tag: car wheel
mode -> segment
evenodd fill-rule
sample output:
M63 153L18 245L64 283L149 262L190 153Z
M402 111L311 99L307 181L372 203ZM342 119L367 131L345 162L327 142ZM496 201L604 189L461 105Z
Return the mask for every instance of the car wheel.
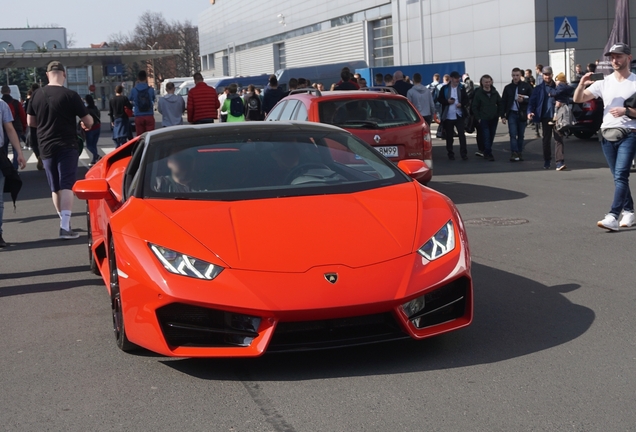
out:
M92 250L93 243L92 230L90 216L90 212L88 203L87 201L86 208L87 226L88 248L88 254L90 271L94 274L99 276L101 274L96 261L94 254Z
M573 133L577 138L582 139L589 139L593 137L595 133L595 132L588 130L576 130L578 131L573 131Z
M124 322L121 294L119 284L119 277L117 268L114 241L111 235L109 242L109 253L108 253L110 277L111 304L113 324L113 328L118 348L125 352L134 350L138 347L129 341L127 337Z

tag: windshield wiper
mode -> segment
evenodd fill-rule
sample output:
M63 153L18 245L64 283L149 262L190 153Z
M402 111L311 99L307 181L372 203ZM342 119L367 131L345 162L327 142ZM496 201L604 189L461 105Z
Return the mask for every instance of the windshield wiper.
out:
M336 124L336 126L342 127L342 126L359 124L373 128L380 128L380 127L377 122L372 121L368 120L346 120L346 121Z

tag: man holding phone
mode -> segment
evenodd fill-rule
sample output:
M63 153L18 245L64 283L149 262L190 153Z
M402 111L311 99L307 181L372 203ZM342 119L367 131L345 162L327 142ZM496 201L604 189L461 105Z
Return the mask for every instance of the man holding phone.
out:
M522 80L522 71L518 68L514 68L511 73L512 77L512 82L505 86L502 96L502 103L504 107L504 114L501 119L504 124L508 123L509 134L510 138L511 162L523 161L524 136L527 123L527 110L529 98L533 91L533 87L528 83Z
M556 171L560 171L566 169L564 158L564 149L563 136L558 133L551 124L555 111L556 101L554 97L554 92L556 88L556 84L553 78L553 69L549 66L545 66L542 71L542 82L535 87L528 103L528 119L532 121L536 124L541 124L543 135L543 145L544 169L550 169L552 156L551 157L552 136L554 136L555 146Z
M604 114L601 129L602 138L601 142L603 151L614 179L615 187L614 196L610 211L597 225L601 228L613 231L619 231L619 227L630 227L635 224L634 205L629 186L629 180L630 168L636 152L636 109L627 106L626 101L636 94L636 75L631 72L630 68L632 57L630 47L624 43L617 43L604 55L611 58L611 62L614 72L602 80L596 80L586 88L595 75L591 71L582 77L574 93L574 102L581 103L600 97L604 103ZM618 218L622 215L619 223Z
M468 103L468 97L464 86L460 81L460 76L458 72L454 71L450 73L450 82L441 88L437 100L441 104L442 110L441 121L445 131L447 152L449 160L455 160L453 148L454 134L456 128L460 144L460 154L463 161L468 160L466 139L464 127L464 120L467 116L466 106L463 104Z

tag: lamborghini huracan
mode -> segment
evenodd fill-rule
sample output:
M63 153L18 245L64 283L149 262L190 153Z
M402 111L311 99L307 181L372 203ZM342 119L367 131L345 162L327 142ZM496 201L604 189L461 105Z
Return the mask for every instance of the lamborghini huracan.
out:
M473 289L469 248L463 222L454 204L445 196L417 182L428 175L426 164L421 160L402 160L396 166L359 138L337 127L308 122L254 122L250 123L170 127L143 134L101 159L73 189L78 198L87 200L88 248L91 271L102 276L110 296L113 326L117 346L125 352L140 347L168 356L191 357L225 357L258 356L266 352L322 349L408 338L421 339L469 326L473 317Z

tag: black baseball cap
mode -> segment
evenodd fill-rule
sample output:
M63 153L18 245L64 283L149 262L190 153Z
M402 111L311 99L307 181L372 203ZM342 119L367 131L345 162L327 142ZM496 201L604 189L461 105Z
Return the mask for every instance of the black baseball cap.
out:
M64 72L66 70L65 69L62 63L58 61L51 61L47 66L47 72L56 71L60 71Z
M612 54L620 54L631 55L631 50L629 46L627 44L623 43L617 43L613 45L612 46L609 51L603 55L608 57Z

